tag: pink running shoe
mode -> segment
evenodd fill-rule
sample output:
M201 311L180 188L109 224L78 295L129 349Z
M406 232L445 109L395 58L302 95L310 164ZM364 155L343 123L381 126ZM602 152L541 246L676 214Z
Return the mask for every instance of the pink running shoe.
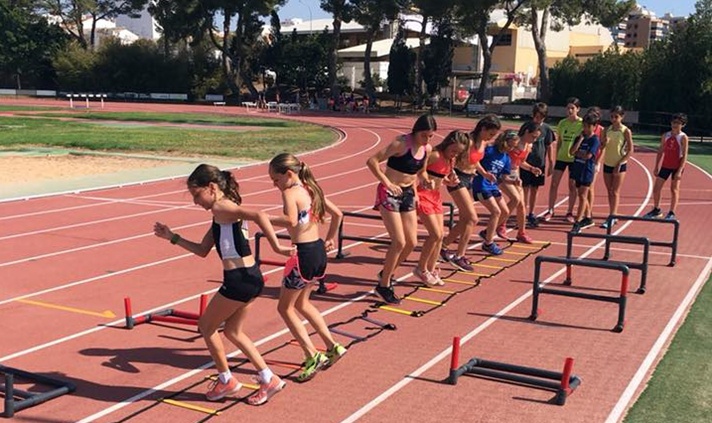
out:
M208 392L206 394L206 398L210 401L217 401L227 396L232 395L236 393L242 388L242 384L237 381L233 376L227 383L223 383L218 379L214 381L210 384Z
M508 239L506 225L501 225L496 229L496 233L498 237L504 240L506 240Z
M415 266L413 273L421 282L428 286L433 286L437 284L435 277L427 270L422 270Z
M282 390L286 386L286 382L282 381L277 375L273 375L269 383L260 383L260 388L252 395L247 399L248 403L255 406L264 404L273 396Z
M533 242L532 238L525 233L526 232L522 232L517 235L516 240L519 242L527 244L532 244Z

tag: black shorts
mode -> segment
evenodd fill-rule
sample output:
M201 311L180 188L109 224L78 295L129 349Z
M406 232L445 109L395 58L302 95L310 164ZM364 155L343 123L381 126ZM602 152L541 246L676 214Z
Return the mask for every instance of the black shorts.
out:
M223 275L223 283L217 292L223 296L231 300L238 301L246 303L259 296L264 288L264 279L257 264L250 267L245 267L228 270L224 270Z
M520 168L520 176L522 183L522 187L537 187L545 185L545 167L538 167L543 172L538 176L536 176L531 172L524 169Z
M296 243L297 254L289 259L285 265L283 281L283 286L288 289L303 289L311 282L324 278L327 265L327 256L324 242L321 238L315 241L304 243Z
M412 186L401 187L402 193L399 195L392 195L383 184L379 183L377 190L376 200L374 206L374 210L379 210L382 208L387 211L402 213L410 212L416 210L415 191Z
M612 174L615 168L614 166L610 166L604 165L604 173L608 174ZM619 166L619 172L621 173L626 172L627 168L627 163L624 163Z
M554 169L556 170L563 171L567 169L567 167L570 171L570 168L573 164L573 162L566 162L558 160L555 163Z
M455 168L454 170L459 179L459 183L454 186L447 186L446 188L448 192L452 192L462 188L466 188L469 192L471 190L472 184L475 174L466 173L459 170L459 169Z
M671 175L675 173L679 169L674 169L666 168L662 167L664 168L661 168L656 176L666 181Z

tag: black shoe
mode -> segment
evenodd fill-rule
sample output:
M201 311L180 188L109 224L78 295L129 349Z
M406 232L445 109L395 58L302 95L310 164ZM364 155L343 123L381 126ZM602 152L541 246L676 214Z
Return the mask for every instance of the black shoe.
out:
M379 285L375 290L378 295L388 304L400 304L400 299L395 293L392 287L383 287Z
M571 233L577 234L580 233L581 229L581 224L580 222L576 222L575 224L574 222L572 229L571 228Z
M580 221L581 229L585 229L591 227L595 225L595 223L592 218L588 217L586 217Z
M527 216L526 223L526 227L529 228L535 228L539 227L539 223L537 219L534 215L531 214Z
M389 282L389 286L393 286L396 285L398 281L396 279L392 274ZM377 278L379 282L383 279L382 278L383 270L382 270L378 273Z
M656 207L642 217L649 218L658 218L662 216L662 210L659 208Z

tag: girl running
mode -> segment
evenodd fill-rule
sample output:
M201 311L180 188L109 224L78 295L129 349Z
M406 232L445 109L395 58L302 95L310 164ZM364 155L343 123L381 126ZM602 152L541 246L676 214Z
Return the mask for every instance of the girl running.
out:
M219 373L217 380L212 383L206 395L208 400L215 401L238 392L242 386L231 374L226 357L223 343L218 330L224 322L224 335L244 353L257 370L260 387L247 401L254 406L262 404L285 387L285 382L271 371L251 340L243 331L243 325L253 300L260 295L264 286L263 277L252 255L246 236L243 232L243 221L254 221L261 229L275 252L289 256L291 250L280 245L267 215L262 212L243 208L238 184L231 173L206 164L200 164L187 179L187 186L195 204L211 212L213 216L212 224L199 243L184 239L163 223L155 222L153 234L201 257L206 257L214 245L223 264L223 283L199 319L198 326Z
M301 383L313 378L318 370L336 363L347 352L343 346L335 342L320 312L309 300L310 292L309 283L324 278L327 262L327 251L332 250L336 244L335 239L343 215L335 205L327 199L308 166L291 154L283 153L274 157L269 163L269 174L274 184L282 192L283 208L283 215L270 218L273 224L286 227L292 242L296 247L296 255L291 256L285 267L283 282L280 292L278 310L291 332L302 348L306 357L303 369L296 379ZM304 325L296 311L307 319L326 345L327 350L324 355L315 348ZM325 242L319 236L319 223L323 222L326 214L330 215L331 219Z
M472 196L472 182L478 172L487 176L490 180L494 180L492 175L487 174L480 163L482 159L489 140L493 138L501 128L501 123L495 115L487 114L479 121L470 135L471 140L469 148L458 157L455 163L455 170L459 183L454 186L448 186L447 190L450 194L458 209L458 222L443 240L440 255L443 261L449 262L457 268L463 271L474 271L470 261L464 256L472 233L478 222L478 218L474 205L474 200ZM448 249L449 244L459 240L458 247L454 252Z
M400 136L385 148L368 159L367 165L379 182L374 209L379 210L390 237L390 245L386 254L383 269L379 272L376 293L381 296L386 303L396 304L400 303L400 299L395 293L392 286L392 278L394 271L407 257L417 243L417 217L416 213L417 193L414 187L420 178L425 186L432 186L432 182L425 172L425 164L430 151L429 140L437 129L436 121L432 115L424 114L417 119L408 135ZM379 164L387 159L385 172L381 170Z
M436 266L444 231L444 212L440 189L442 185L451 186L457 185L459 181L454 171L454 162L457 156L468 148L470 142L469 135L465 132L456 130L449 133L441 143L434 147L428 158L426 170L432 182L431 186L418 185L417 190L419 200L417 209L420 220L428 231L428 236L423 244L419 261L413 273L418 278L427 285L445 285L440 278Z

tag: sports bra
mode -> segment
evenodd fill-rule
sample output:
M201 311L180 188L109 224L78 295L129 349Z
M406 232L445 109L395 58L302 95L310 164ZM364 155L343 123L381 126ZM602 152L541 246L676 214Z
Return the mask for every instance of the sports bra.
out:
M526 149L522 150L517 148L512 150L508 152L510 159L512 168L516 168L520 167L521 163L526 159L529 153Z
M387 166L405 174L414 175L418 173L424 165L426 154L425 154L419 159L415 158L412 152L412 135L407 135L405 140L407 148L406 153L400 156L390 156L387 161Z
M474 148L474 143L471 149L470 147L469 154L469 160L470 164L475 165L481 161L484 156L484 151L479 151L478 149Z
M440 178L444 178L453 171L453 167L450 161L445 159L441 154L437 161L428 166L426 170L429 175Z
M311 206L311 202L308 207L304 209L297 211L297 225L304 225L309 223L312 219ZM296 185L306 191L309 196L311 197L308 190L300 183Z
M243 229L243 222L239 221L231 223L223 224L217 223L213 220L211 229L217 252L221 259L241 258L251 255L251 251Z

